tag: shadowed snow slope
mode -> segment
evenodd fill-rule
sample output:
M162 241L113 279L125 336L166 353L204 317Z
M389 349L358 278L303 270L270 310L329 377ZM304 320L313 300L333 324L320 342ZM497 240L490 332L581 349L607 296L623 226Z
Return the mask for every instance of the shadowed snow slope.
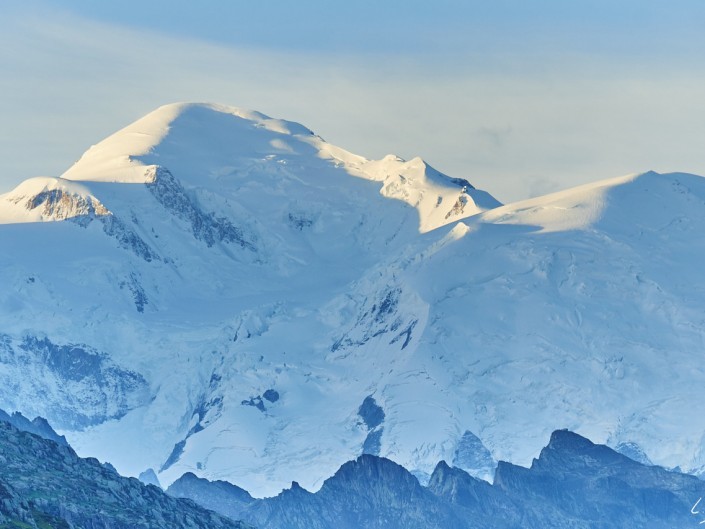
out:
M481 477L490 478L497 459L528 465L556 428L568 428L612 446L629 446L657 464L701 472L705 465L702 424L691 415L704 394L705 248L705 180L694 175L648 173L611 180L503 207L467 182L442 175L418 159L368 161L329 144L299 125L227 107L185 104L164 106L93 147L59 179L31 180L0 198L0 316L0 407L49 418L80 453L110 460L121 472L136 475L151 467L165 486L187 471L211 479L232 479L257 496L275 494L294 480L314 490L343 463L365 452L390 458L427 480L439 459L452 461Z

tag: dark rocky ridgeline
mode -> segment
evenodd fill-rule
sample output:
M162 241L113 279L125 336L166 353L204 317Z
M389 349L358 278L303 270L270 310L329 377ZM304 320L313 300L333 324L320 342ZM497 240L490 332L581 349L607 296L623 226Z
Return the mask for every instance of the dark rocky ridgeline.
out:
M45 439L51 440L61 445L68 446L66 438L56 433L47 420L42 417L36 417L31 421L19 412L14 412L10 415L0 408L0 422L4 421L10 423L19 430L35 434Z
M313 494L304 490L295 483L277 497L254 502L243 512L243 516L258 523L263 527L295 529L301 528L318 529L330 528L343 529L423 529L438 528L451 529L464 526L455 513L418 482L415 477L402 467L387 459L365 454L355 460L344 464L333 477L327 479L319 491Z
M173 498L154 486L144 486L138 479L122 477L96 460L79 458L70 447L18 429L8 422L0 421L0 528L74 529L138 529L242 529L251 527L207 510L190 501Z
M224 481L210 481L196 476L189 472L171 484L167 491L169 495L178 498L187 498L206 508L217 512L233 519L239 519L241 514L254 500L246 490Z
M694 505L705 496L705 482L691 476L640 463L568 431L555 431L550 441L529 469L500 461L493 486L441 461L424 488L408 470L386 459L367 454L345 464L313 494L295 484L274 498L253 499L245 490L223 481L211 482L188 473L171 485L165 495L158 487L142 485L137 479L120 477L114 470L94 459L82 459L41 418L30 421L19 414L8 415L0 410L0 528L63 529L141 528L239 529L251 527L237 520L272 529L509 529L526 528L617 529L697 527L705 518Z
M328 479L317 493L313 494L303 489L296 483L276 497L256 500L231 498L223 503L228 505L227 511L260 527L296 529L300 528L313 529L392 529L396 528L413 529L451 529L467 526L456 517L452 507L437 499L432 492L420 485L416 478L402 467L387 459L369 455L362 455L357 459L343 465L334 476ZM199 479L197 491L201 498L215 495L224 491L223 487L212 483L213 495L208 493L209 482ZM182 478L169 487L166 493L185 492L180 483ZM215 504L210 504L221 513L226 513ZM195 501L201 501L195 496L188 496Z
M274 529L433 529L519 529L551 528L592 529L671 529L675 527L697 527L705 518L705 514L692 514L691 509L701 497L705 498L705 483L697 478L636 462L602 445L597 445L578 435L567 431L556 431L552 436L549 444L529 469L500 462L492 485L442 462L435 468L427 487L422 487L411 473L391 461L371 455L364 455L346 464L314 494L296 485L273 498L252 500L242 489L219 482L213 483L189 475L174 483L166 492L186 496L223 514L233 516L259 526Z
M522 515L517 506L507 494L485 481L477 479L460 469L451 467L442 461L436 467L429 480L428 489L439 501L448 505L463 522L456 527L463 528L500 528L541 527L541 525L533 526L521 525Z
M501 462L496 471L494 487L501 490L515 502L516 508L527 526L536 519L542 527L551 528L569 527L591 529L635 528L671 529L675 527L696 527L705 517L691 514L691 509L698 499L705 496L705 482L693 476L665 470L661 467L641 464L603 445L596 444L572 432L563 430L554 432L548 445L529 469Z

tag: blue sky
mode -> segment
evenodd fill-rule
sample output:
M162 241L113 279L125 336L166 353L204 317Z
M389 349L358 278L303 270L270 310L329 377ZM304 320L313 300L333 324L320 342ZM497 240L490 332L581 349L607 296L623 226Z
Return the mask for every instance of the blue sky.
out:
M186 100L211 101L259 110L267 114L301 122L335 144L373 159L392 152L406 158L420 155L443 172L468 179L506 202L607 177L645 170L705 172L705 1L452 1L232 1L115 1L111 2L7 0L0 7L0 192L33 175L60 175L87 147L163 103Z

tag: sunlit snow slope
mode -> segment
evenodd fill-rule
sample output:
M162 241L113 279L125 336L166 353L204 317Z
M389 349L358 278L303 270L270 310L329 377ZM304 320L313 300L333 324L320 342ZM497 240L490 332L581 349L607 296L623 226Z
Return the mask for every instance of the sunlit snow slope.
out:
M491 475L496 459L528 464L556 428L567 428L659 464L700 472L705 468L704 422L697 420L697 408L705 399L705 242L699 233L705 223L705 179L685 174L627 176L504 207L463 180L446 177L417 158L406 162L392 155L373 162L330 145L303 126L228 107L183 104L164 106L88 150L61 178L33 178L0 198L0 379L0 407L49 418L81 453L110 461L122 472L136 475L151 466L166 485L187 471L212 479L228 479L258 495L273 495L294 480L314 490L343 463L364 451L392 458L424 478L441 458L484 478Z

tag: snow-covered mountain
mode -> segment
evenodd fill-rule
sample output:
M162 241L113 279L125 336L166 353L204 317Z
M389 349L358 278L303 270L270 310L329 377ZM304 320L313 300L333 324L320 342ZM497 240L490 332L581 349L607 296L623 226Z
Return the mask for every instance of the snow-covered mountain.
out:
M442 459L481 477L492 477L496 459L528 465L557 428L566 428L658 464L694 472L705 471L705 423L696 419L705 396L705 242L699 233L705 222L705 179L694 175L649 173L610 180L506 206L464 180L443 175L418 158L406 162L392 155L372 162L331 145L300 125L229 107L181 103L162 107L91 148L61 178L32 178L0 198L0 396L0 407L48 418L80 453L111 461L122 473L136 475L152 467L164 486L188 471L204 477L232 481L258 496L275 494L295 480L313 491L343 463L365 453L389 457L425 479Z

